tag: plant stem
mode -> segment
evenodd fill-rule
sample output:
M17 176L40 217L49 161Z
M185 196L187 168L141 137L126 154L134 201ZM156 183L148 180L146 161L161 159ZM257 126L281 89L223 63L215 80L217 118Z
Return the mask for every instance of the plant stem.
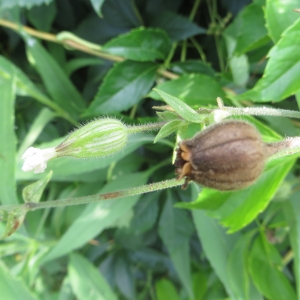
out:
M32 211L40 209L61 207L86 204L98 202L102 201L137 195L160 190L174 187L182 185L184 183L184 179L178 180L174 178L174 179L149 184L119 191L107 193L105 194L95 195L65 199L37 203L33 202L29 202L25 204L28 211ZM6 206L1 206L0 209L6 209Z
M202 60L202 61L206 62L206 56L201 46L196 40L195 38L191 37L190 39L192 43L198 52Z
M223 72L225 68L225 66L223 58L224 58L223 55L220 43L220 37L215 29L214 28L213 34L214 36L217 53L220 68L221 72ZM218 19L219 21L219 17L217 13L217 5L215 0L210 0L212 1L207 0L207 4L210 17L211 21L211 23L215 25L218 24L219 27Z
M297 154L299 155L300 149L300 137L289 137L284 140L278 142L268 143L266 148L267 154L271 160L290 155Z
M184 40L182 45L181 52L180 62L185 62L186 58L187 46L187 42L188 41Z
M166 59L165 58L164 67L167 68L170 66L170 63L173 57L177 46L177 42L174 42L171 47L171 50L170 50L168 55Z
M76 41L71 38L62 40L57 39L56 35L45 32L38 31L27 26L21 26L18 24L2 19L0 19L0 24L1 26L9 28L18 32L22 30L30 35L38 38L44 40L64 45L67 48L71 47L73 49L79 50L79 51L87 53L91 55L103 58L111 61L120 62L126 60L122 57L118 56L109 54L102 51L98 50L91 49L86 45L92 45L92 43L85 41L84 45L80 43L78 39ZM167 71L162 68L158 68L157 73L169 79L176 79L179 77L177 74ZM95 44L97 49L102 46Z
M130 116L131 120L132 118L133 120L136 113L138 106L137 104L133 106L130 112L129 118Z
M128 126L127 129L128 134L133 134L135 133L149 131L158 130L167 123L163 122L160 122L158 123L142 124L143 125L133 126Z
M195 16L201 1L202 0L195 0L193 7L189 16L189 20L191 21L193 20Z
M144 22L141 15L139 10L138 9L134 0L129 1L131 2L131 5L134 12L137 18L140 23L141 26L144 26Z
M238 107L223 107L225 108L213 110L215 111L214 112L218 111L227 113L228 111L228 115L243 115L264 116L273 116L293 118L300 119L300 112L298 111L279 109L264 107L248 107L244 108Z

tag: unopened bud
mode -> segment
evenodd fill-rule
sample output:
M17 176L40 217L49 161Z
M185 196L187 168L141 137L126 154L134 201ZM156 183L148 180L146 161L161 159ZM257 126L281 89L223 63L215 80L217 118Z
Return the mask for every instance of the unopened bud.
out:
M127 132L127 128L121 121L114 119L100 119L91 122L81 127L70 134L68 136L60 145L54 148L41 149L30 147L21 158L25 160L22 169L24 171L29 171L33 170L36 173L44 172L48 161L53 158L67 156L78 158L93 158L111 155L121 150L126 146L128 133Z
M111 155L121 150L126 146L128 135L126 126L121 121L114 119L98 119L83 126L71 133L60 145L55 148L58 157L65 156L69 156L79 158L93 158Z

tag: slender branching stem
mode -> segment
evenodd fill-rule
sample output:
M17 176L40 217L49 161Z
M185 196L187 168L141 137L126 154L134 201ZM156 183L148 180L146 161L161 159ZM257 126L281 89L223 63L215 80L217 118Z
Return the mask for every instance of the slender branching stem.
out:
M184 182L184 180L178 180L174 178L174 179L149 184L123 190L98 195L94 195L82 197L63 199L37 203L29 202L25 204L26 208L30 211L41 209L50 208L62 207L69 206L86 204L91 203L100 202L105 200L109 200L119 198L143 194L160 190L174 187L182 185ZM1 209L5 209L6 207L2 205Z
M75 49L89 54L95 56L112 61L116 62L120 62L125 60L124 58L116 55L112 55L105 52L100 49L102 49L100 45L94 44L79 38L69 32L67 36L65 31L62 36L56 35L36 30L27 26L22 26L18 24L2 19L0 19L0 26L6 27L18 32L20 31L24 31L30 35L37 38L48 41L64 45L68 49ZM162 69L164 68L158 68L157 73L169 79L177 79L179 76L176 74L169 71Z

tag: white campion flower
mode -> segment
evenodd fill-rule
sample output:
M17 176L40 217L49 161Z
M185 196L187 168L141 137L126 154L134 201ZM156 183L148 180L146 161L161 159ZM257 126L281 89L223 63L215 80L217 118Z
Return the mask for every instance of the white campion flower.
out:
M24 163L22 169L24 171L34 171L34 173L43 173L47 166L47 163L50 159L60 157L89 158L108 156L120 151L126 146L128 137L128 131L126 126L121 121L114 119L107 118L105 119L100 119L90 122L71 133L66 138L61 144L56 147L44 149L40 149L31 147L23 154L22 159L24 159Z
M47 162L51 159L58 156L54 146L53 148L42 149L31 147L25 151L25 152L22 157L24 161L24 163L22 167L22 170L26 172L28 171L32 171L33 170L35 174L44 172L47 166Z

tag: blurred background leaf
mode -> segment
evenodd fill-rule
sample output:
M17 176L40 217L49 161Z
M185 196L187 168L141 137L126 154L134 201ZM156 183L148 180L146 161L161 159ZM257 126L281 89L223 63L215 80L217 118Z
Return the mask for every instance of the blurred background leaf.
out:
M218 1L180 0L48 0L2 0L0 4L1 13L0 84L1 95L0 110L0 200L2 204L23 203L22 192L25 188L27 200L40 202L98 194L175 178L171 159L181 138L190 138L203 128L204 116L198 113L217 107L216 98L221 96L226 106L243 107L259 107L263 101L266 107L299 110L299 15L291 10L298 6L297 0L222 0ZM0 230L7 238L0 242L1 299L116 299L153 300L278 299L294 299L300 296L299 249L299 162L296 155L267 163L263 176L252 186L242 191L223 193L191 184L184 191L179 188L93 204L32 211L17 210L2 209L0 213ZM102 116L119 119L129 125L169 122L157 136L155 132L130 135L126 149L112 156L92 160L56 159L49 162L48 169L54 173L49 181L47 175L22 172L21 156L28 147L48 148L57 146L76 126ZM258 117L238 117L256 126L265 142L277 141L287 136L300 136L299 122L295 119L263 116ZM59 41L55 35L66 31L75 34L86 42ZM153 106L163 106L157 117ZM161 91L159 95L153 88Z

